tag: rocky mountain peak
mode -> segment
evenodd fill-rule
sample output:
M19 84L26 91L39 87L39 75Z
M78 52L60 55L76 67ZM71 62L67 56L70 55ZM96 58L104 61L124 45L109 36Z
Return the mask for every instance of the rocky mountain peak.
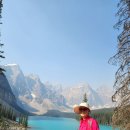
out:
M38 75L32 73L27 75L26 73L25 77L29 77L31 79L36 81L40 81L40 79Z

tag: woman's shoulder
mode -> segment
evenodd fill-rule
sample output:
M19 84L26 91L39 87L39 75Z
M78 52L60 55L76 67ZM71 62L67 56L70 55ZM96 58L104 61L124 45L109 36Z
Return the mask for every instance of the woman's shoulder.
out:
M90 117L90 120L93 120L91 121L97 123L97 120L92 117Z

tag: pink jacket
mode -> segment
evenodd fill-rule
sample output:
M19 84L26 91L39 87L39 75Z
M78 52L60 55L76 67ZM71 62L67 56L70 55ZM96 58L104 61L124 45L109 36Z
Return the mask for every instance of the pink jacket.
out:
M96 120L91 117L87 117L86 119L81 119L80 121L80 125L79 130L100 130L98 124Z

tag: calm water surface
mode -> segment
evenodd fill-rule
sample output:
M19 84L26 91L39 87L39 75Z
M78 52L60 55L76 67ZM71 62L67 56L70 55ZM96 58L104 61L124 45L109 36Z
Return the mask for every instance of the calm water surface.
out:
M63 118L49 117L43 117L38 116L34 117L29 117L29 125L31 128L27 130L78 130L79 124L79 122L74 119L67 118ZM104 126L100 125L100 130L111 130L113 129L109 126Z

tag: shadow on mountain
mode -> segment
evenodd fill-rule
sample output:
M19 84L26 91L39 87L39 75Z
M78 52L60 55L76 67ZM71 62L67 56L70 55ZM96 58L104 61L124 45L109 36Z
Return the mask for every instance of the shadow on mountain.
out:
M6 104L6 103L10 106L14 108L18 111L25 114L29 115L32 114L23 109L19 106L18 106L16 98L13 93L7 79L6 80L6 76L2 73L0 75L0 103L4 104L2 103Z

